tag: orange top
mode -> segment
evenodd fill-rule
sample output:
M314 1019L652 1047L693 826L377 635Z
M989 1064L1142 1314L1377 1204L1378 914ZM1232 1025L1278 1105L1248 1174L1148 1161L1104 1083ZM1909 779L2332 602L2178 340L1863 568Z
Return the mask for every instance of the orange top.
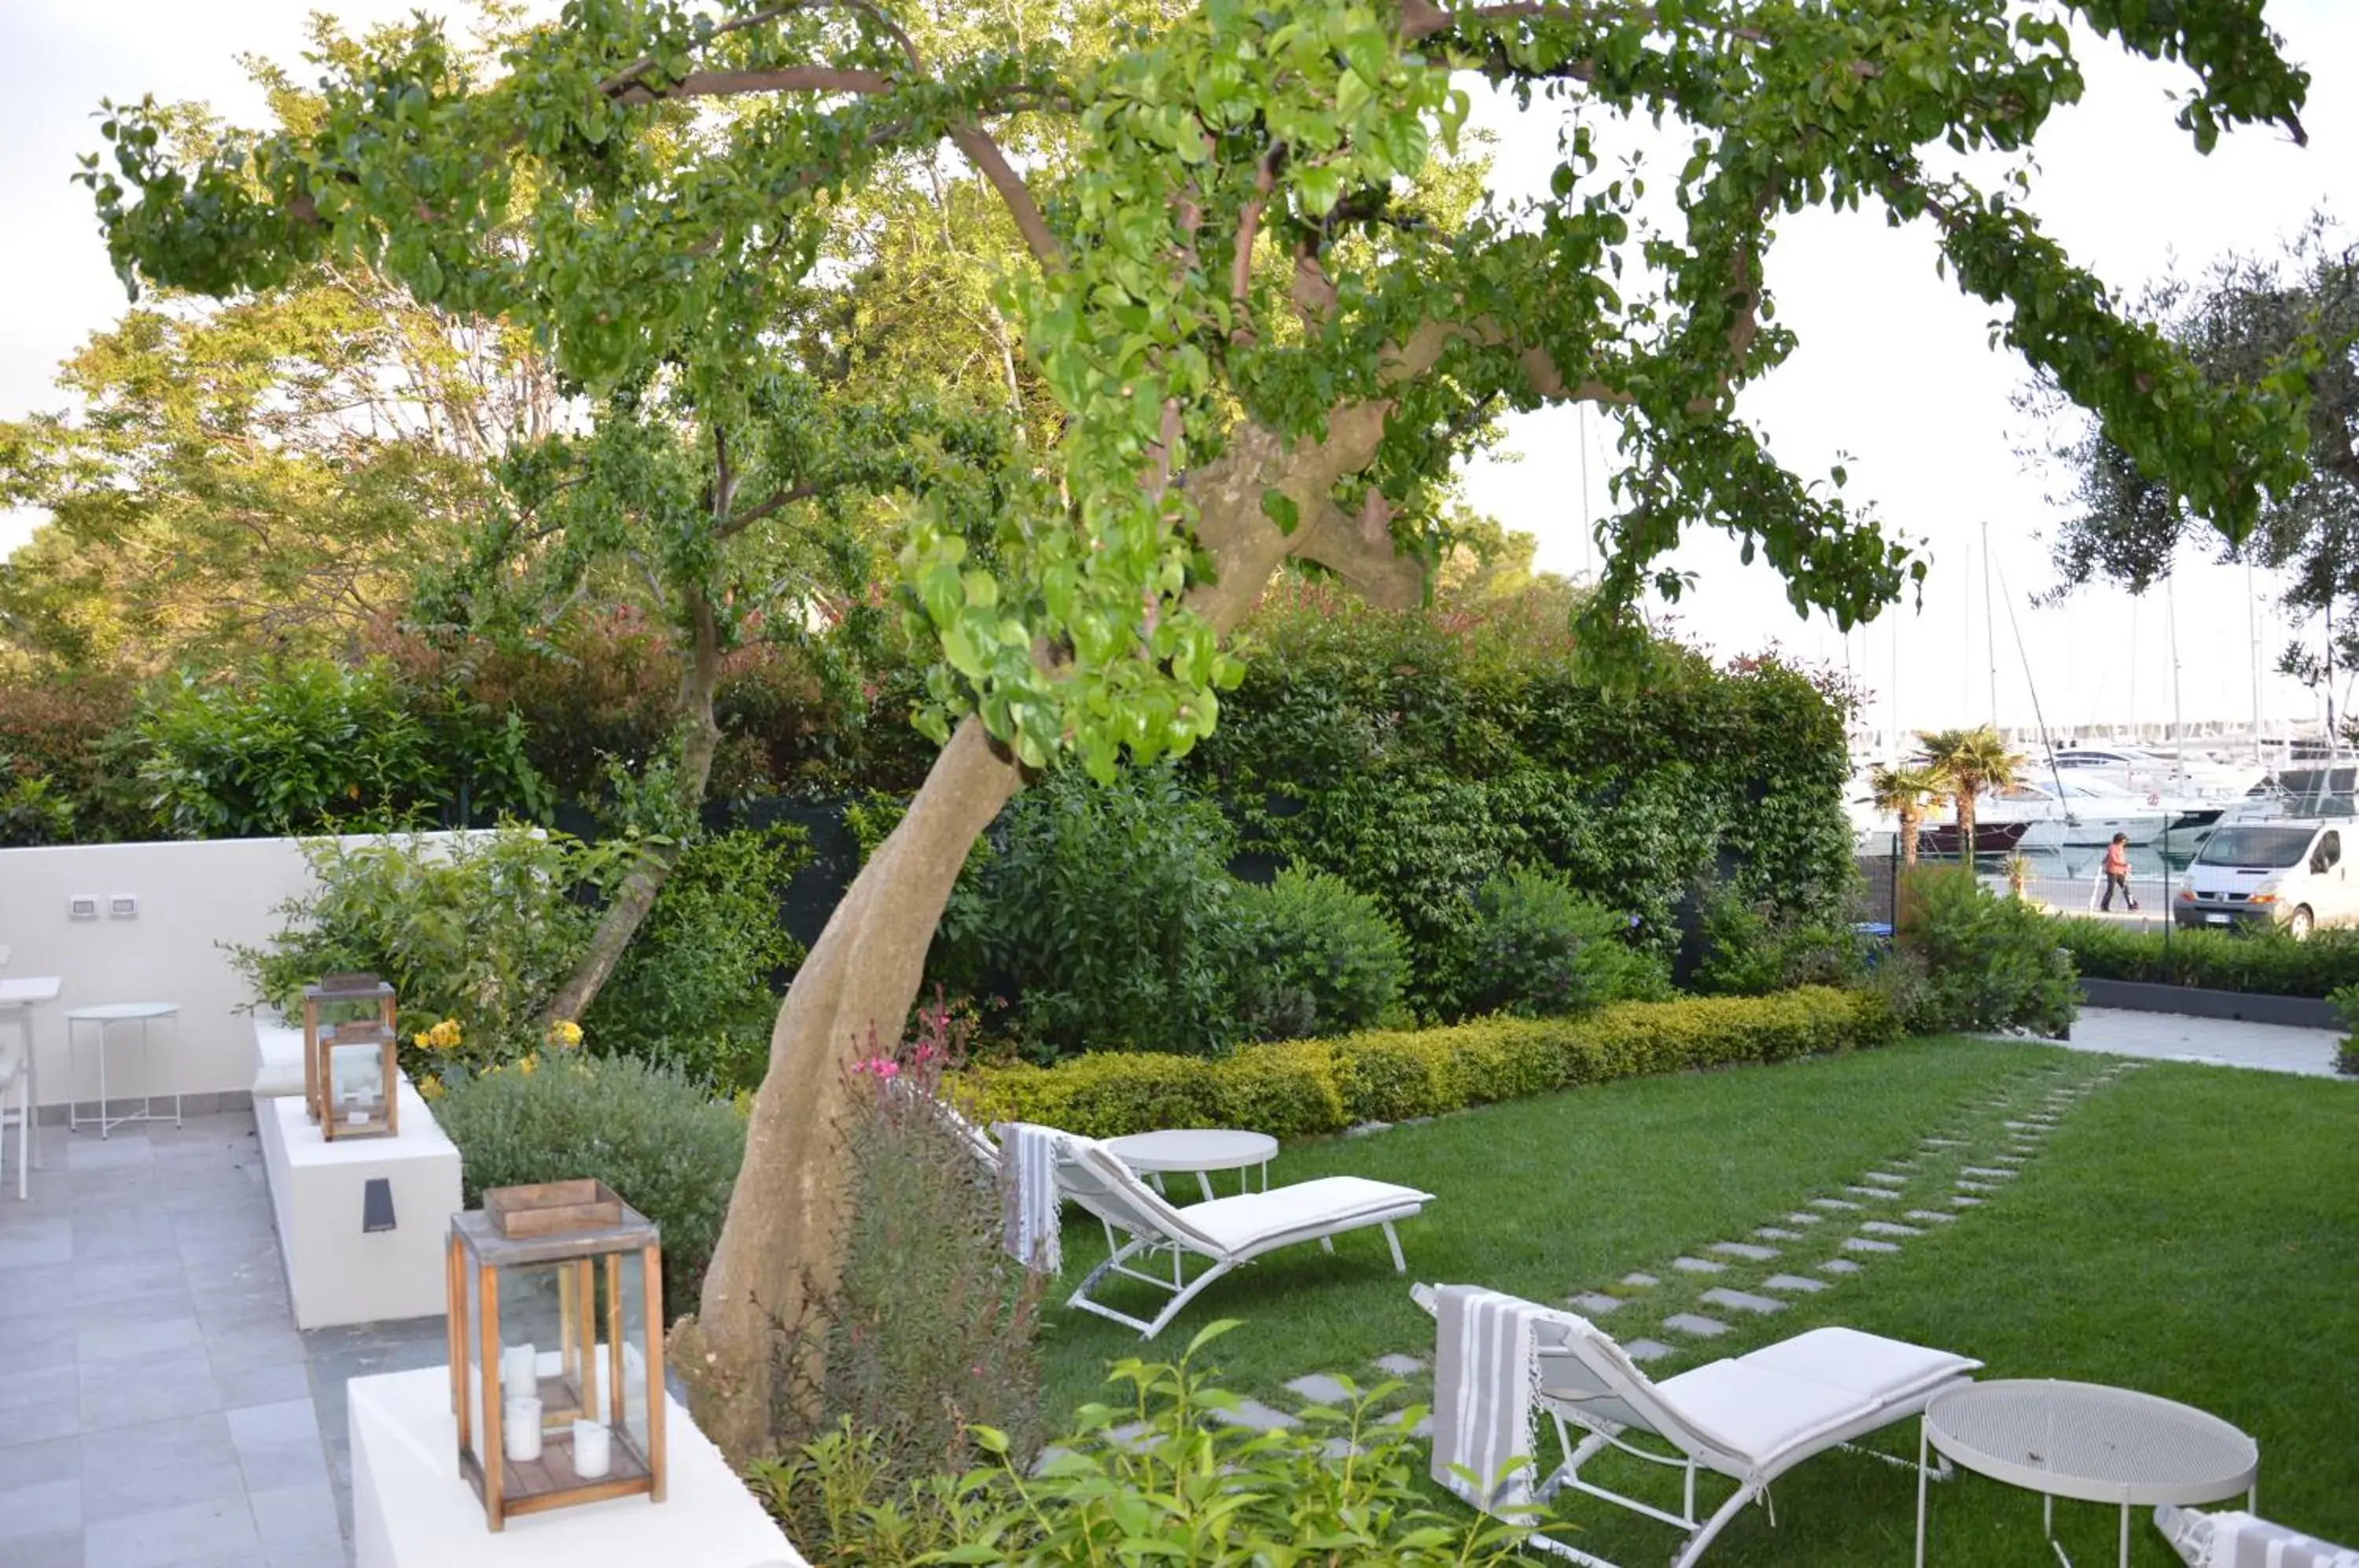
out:
M2129 868L2125 848L2122 844L2114 844L2108 846L2104 861L2104 868L2109 875L2126 876Z

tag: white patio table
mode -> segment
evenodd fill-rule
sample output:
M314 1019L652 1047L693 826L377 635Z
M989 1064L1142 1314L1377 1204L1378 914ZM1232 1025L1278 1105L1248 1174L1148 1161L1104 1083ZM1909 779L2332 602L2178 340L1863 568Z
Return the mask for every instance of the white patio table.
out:
M1267 1165L1277 1150L1277 1140L1269 1135L1241 1129L1190 1128L1160 1130L1105 1139L1104 1147L1142 1175L1157 1181L1164 1173L1194 1172L1206 1202L1215 1197L1208 1174L1212 1171L1259 1168L1263 1192L1268 1187ZM1240 1177L1241 1192L1251 1191L1251 1175Z
M36 1108L27 1133L30 1140L32 1164L36 1169L44 1168L38 1134L39 1094L37 1065L38 1058L34 1049L31 1013L34 1007L55 1001L61 992L61 976L21 976L0 979L0 1024L13 1024L20 1030L26 1053L31 1102Z
M2192 1505L2245 1495L2248 1508L2256 1507L2257 1444L2249 1435L2219 1417L2158 1396L2106 1386L2059 1380L1997 1380L1976 1383L1934 1397L1921 1417L1916 1548L1916 1568L1925 1564L1927 1447L1970 1471L2044 1495L2044 1519L2051 1546L2069 1568L2070 1561L2053 1538L2053 1502L2058 1497L2116 1505L2120 1508L2119 1568L2128 1568L2132 1508L2166 1504Z

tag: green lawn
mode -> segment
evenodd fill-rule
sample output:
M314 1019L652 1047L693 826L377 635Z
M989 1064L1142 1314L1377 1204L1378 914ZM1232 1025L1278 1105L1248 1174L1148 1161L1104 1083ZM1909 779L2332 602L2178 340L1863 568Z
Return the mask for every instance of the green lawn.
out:
M1344 1171L1419 1186L1438 1195L1426 1218L1402 1228L1412 1279L1481 1283L1549 1301L1644 1270L1664 1280L1603 1321L1625 1339L1652 1334L1683 1347L1657 1376L1831 1322L1953 1349L1986 1361L1986 1376L2082 1378L2146 1389L2210 1409L2260 1441L2264 1512L2332 1538L2359 1539L2352 1413L2359 1410L2359 1085L2162 1063L2105 1080L2108 1060L2039 1046L1938 1040L1846 1057L1610 1085L1470 1112L1426 1125L1288 1148L1273 1171L1279 1181ZM1376 1377L1368 1363L1391 1351L1430 1356L1431 1329L1372 1234L1341 1240L1334 1257L1299 1247L1214 1285L1151 1348L1177 1353L1199 1326L1223 1316L1245 1320L1214 1354L1228 1387L1289 1409L1285 1380L1315 1370ZM2056 1084L2095 1083L2018 1176L1975 1207L1769 1319L1704 1308L1734 1330L1704 1347L1658 1327L1712 1285L1750 1289L1776 1270L1810 1273L1872 1209L1946 1208L1956 1170L2005 1148L2005 1121L2038 1105ZM1847 1566L1908 1561L1914 1479L1902 1470L1840 1453L1809 1463L1777 1486L1777 1528L1754 1508L1719 1538L1706 1563ZM1934 1563L2049 1563L2034 1496L1969 1476L1934 1492ZM1829 1215L1773 1263L1732 1262L1725 1275L1690 1279L1669 1265L1716 1240L1741 1240L1875 1169L1908 1178L1903 1200ZM1060 1311L1048 1334L1049 1398L1060 1410L1094 1396L1106 1360L1141 1349L1117 1324ZM1567 1506L1582 1547L1637 1565L1668 1556L1674 1534L1584 1498ZM2114 1516L2092 1506L2062 1505L2059 1535L2080 1562L2111 1561ZM1103 1253L1093 1229L1069 1230L1067 1286ZM2160 1565L2178 1560L2141 1519L2133 1561ZM1926 1136L1964 1133L1964 1149L1919 1152ZM1881 1440L1889 1451L1914 1453L1913 1421Z

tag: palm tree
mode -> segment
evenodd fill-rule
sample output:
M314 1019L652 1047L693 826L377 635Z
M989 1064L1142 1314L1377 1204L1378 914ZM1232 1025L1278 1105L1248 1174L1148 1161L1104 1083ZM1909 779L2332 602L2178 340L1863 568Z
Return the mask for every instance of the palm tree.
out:
M1870 774L1870 800L1877 811L1894 813L1898 819L1901 859L1906 866L1916 865L1920 826L1928 808L1937 808L1947 796L1942 778L1933 769L1923 766L1878 767Z
M1942 789L1956 804L1962 853L1967 865L1972 866L1975 835L1975 804L1980 794L2014 787L2026 758L2010 751L1995 728L1987 725L1919 734L1927 768L1940 779Z

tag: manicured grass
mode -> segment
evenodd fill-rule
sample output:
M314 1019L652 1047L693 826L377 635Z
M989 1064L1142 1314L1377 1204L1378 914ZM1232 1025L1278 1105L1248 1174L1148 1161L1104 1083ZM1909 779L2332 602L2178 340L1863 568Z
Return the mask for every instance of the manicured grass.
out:
M1402 1235L1413 1279L1477 1282L1549 1301L1642 1269L1664 1279L1603 1321L1616 1333L1683 1344L1656 1376L1832 1322L1953 1349L1986 1361L1985 1376L2081 1378L2147 1389L2215 1411L2260 1441L2264 1511L2329 1537L2359 1538L2359 1491L2351 1487L2351 1411L2359 1409L2359 1085L2165 1064L2100 1081L2107 1060L2038 1046L1939 1040L1839 1058L1614 1084L1474 1111L1420 1127L1288 1149L1273 1173L1281 1181L1344 1171L1421 1186L1439 1201ZM1178 1353L1196 1329L1221 1316L1245 1320L1212 1354L1229 1386L1287 1410L1286 1379L1317 1370L1375 1378L1369 1363L1390 1351L1430 1356L1431 1329L1372 1234L1278 1255L1212 1288L1153 1346L1101 1320L1059 1312L1048 1337L1049 1399L1060 1410L1093 1397L1109 1357ZM1886 1208L1946 1207L1956 1171L2005 1147L2003 1122L2038 1105L2054 1085L2096 1082L2015 1181L1997 1182L1987 1202L1770 1318L1703 1308L1733 1329L1705 1347L1658 1329L1713 1284L1751 1290L1774 1270L1810 1273L1861 1221ZM1777 1486L1777 1528L1753 1508L1714 1544L1708 1563L1883 1565L1908 1559L1914 1478L1867 1458L1837 1453L1803 1466ZM1934 1491L1932 1563L1967 1564L2048 1562L2035 1496L1968 1476ZM1829 1214L1772 1263L1732 1263L1726 1275L1691 1279L1668 1266L1717 1240L1742 1240L1875 1169L1907 1177L1904 1198ZM1585 1498L1567 1506L1583 1548L1635 1564L1669 1554L1672 1533ZM2062 1505L2059 1534L2079 1562L2111 1561L2115 1516L2093 1506ZM1068 1284L1103 1253L1093 1228L1069 1232ZM2134 1562L2161 1565L2177 1560L2143 1519L2134 1528ZM1676 1506L1667 1472L1606 1477ZM1888 1452L1914 1454L1914 1421L1881 1439ZM1965 1133L1967 1148L1919 1152L1928 1135Z

